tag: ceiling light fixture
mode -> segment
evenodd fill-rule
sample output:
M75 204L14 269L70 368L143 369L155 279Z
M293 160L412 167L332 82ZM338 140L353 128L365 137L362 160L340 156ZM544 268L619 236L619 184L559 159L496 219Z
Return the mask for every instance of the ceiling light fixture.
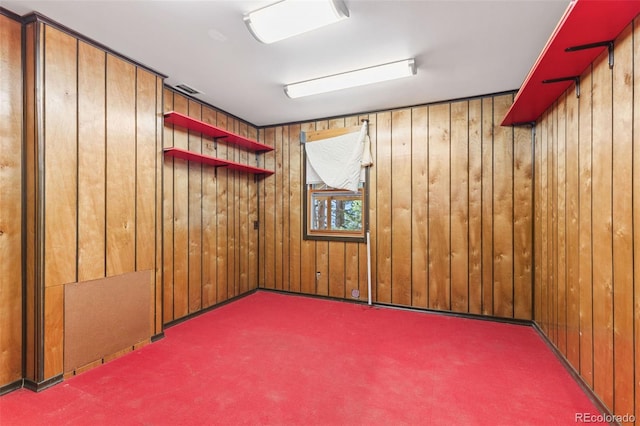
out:
M355 87L412 76L417 72L414 59L409 59L343 73L306 81L285 85L284 90L288 97L292 98L296 98Z
M283 0L248 13L244 17L245 24L256 39L267 44L300 34L340 21L349 17L349 11L341 0L316 0L312 1L294 0Z

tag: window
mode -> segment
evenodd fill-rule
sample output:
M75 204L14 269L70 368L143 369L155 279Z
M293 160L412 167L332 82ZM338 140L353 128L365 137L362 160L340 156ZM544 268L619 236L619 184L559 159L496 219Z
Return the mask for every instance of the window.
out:
M362 182L359 189L355 192L331 188L323 184L315 184L307 185L307 210L305 239L323 239L357 241L363 241L365 236L366 222L367 216L365 190L364 184Z
M324 130L301 134L301 142L305 144L304 155L304 201L303 205L304 239L364 242L368 224L368 190L366 184L371 163L370 142L368 135L368 121L361 126Z

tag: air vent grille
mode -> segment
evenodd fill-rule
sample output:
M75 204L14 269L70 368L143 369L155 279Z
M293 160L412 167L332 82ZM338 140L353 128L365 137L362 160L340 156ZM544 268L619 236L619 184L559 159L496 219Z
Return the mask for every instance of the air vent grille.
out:
M198 90L183 83L175 86L174 87L179 90L190 95L193 95L202 93L202 92Z

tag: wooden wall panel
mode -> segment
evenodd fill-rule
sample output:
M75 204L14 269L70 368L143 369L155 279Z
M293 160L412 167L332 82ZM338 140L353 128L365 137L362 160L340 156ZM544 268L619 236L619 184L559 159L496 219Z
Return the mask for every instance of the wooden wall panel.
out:
M259 279L258 234L267 228L263 217L258 230L254 229L254 222L258 221L258 198L265 196L264 183L274 182L268 179L255 181L252 175L164 156L163 174L163 269L164 278L163 299L163 323L168 324L257 288ZM255 166L256 154L231 144L173 125L163 126L165 148L173 146ZM209 106L165 87L164 92L164 111L176 111L239 134L258 139L257 129ZM271 164L265 164L263 154L259 154L260 167L271 168Z
M451 272L450 255L451 248L450 239L450 178L450 104L444 103L429 107L429 154L428 158L429 178L429 191L428 220L429 234L428 245L429 267L429 308L441 310L450 310L450 276Z
M634 31L633 36L634 43L633 56L633 85L634 89L633 106L633 150L633 179L631 187L634 195L633 200L633 214L634 278L634 292L633 296L634 314L634 328L633 343L635 356L634 369L635 397L635 412L636 422L640 417L640 355L640 310L640 199L640 126L636 124L640 122L640 96L636 96L640 93L640 42L638 42L638 29L640 26L640 18L636 18L633 24Z
M468 297L469 313L482 314L482 275L483 271L482 252L482 128L482 99L469 100L468 132L469 136L468 148L469 168L469 232L468 236L469 244L469 282Z
M513 232L514 220L513 213L514 183L513 176L514 170L513 129L506 127L496 127L494 132L493 153L493 227L494 231L493 240L494 277L493 284L494 289L493 296L494 315L501 317L514 317L514 291ZM501 118L505 116L512 102L511 98L504 96L494 99L494 123L499 123Z
M378 303L475 313L530 319L532 315L532 212L533 164L531 130L500 129L496 123L513 101L513 93L481 98L373 113L362 117L350 116L312 122L265 128L258 133L262 141L275 147L274 162L282 160L282 177L262 183L263 195L259 209L264 212L265 233L261 235L265 263L261 266L261 288L279 288L279 275L283 276L283 289L288 291L350 299L354 288L360 289L359 301L366 299L367 273L366 244L304 240L294 232L293 219L303 222L303 201L294 202L302 193L304 159L297 136L299 132L358 125L360 118L368 118L374 164L369 174L372 292L372 300ZM493 269L500 277L500 291L493 292ZM279 214L290 221L280 228ZM514 221L515 209L523 216ZM281 245L283 257L277 258ZM293 247L300 247L299 257Z
M95 84L95 81L105 81L106 57L105 52L85 42L79 42L78 49L78 144L86 148L78 151L78 210L92 213L78 217L78 281L86 281L104 277L106 273L104 260L106 212L105 207L106 191L106 135L105 126L106 112L105 108L106 98L105 85Z
M612 290L613 286L612 231L612 175L613 171L612 154L613 147L612 134L612 75L605 63L607 59L603 56L594 64L593 79L594 90L592 103L593 125L592 129L593 139L592 157L597 160L592 163L593 219L592 227L593 245L593 310L594 332L594 389L609 407L613 407L613 319Z
M579 185L580 189L579 198L579 271L580 313L580 374L590 386L593 386L593 335L592 310L593 300L592 277L592 247L591 243L592 215L592 184L591 180L592 160L591 110L592 112L591 97L592 89L591 72L581 77L581 87L590 89L581 95L579 102L579 135L578 139L579 149ZM543 256L539 256L540 261L544 260Z
M513 160L514 173L513 178L514 191L513 218L513 233L514 245L513 249L514 287L513 301L515 318L524 319L532 319L532 276L533 248L532 221L533 173L532 150L532 131L526 127L514 129Z
M22 137L23 132L22 39L22 27L20 23L0 14L0 74L0 96L3 100L0 104L0 150L2 157L0 161L0 260L0 321L0 368L0 387L16 382L22 378L22 313L23 263L22 254L23 210L22 201L23 187L22 178L24 167L22 157L23 152Z
M481 214L482 220L481 242L482 250L482 314L489 315L493 315L494 311L493 300L494 265L493 258L493 162L494 111L493 113L494 102L493 98L488 97L482 100L482 152L481 156L482 160L482 210Z
M450 262L451 274L451 310L459 312L469 312L469 306L469 218L468 214L469 202L469 150L468 101L451 103L451 155L450 159L451 165L450 182L451 188L450 203L451 219L451 258Z
M217 298L217 188L215 176L215 169L213 166L203 165L202 186L202 307L205 308L215 305ZM211 124L216 125L217 119L217 114L212 108L204 107L202 111L202 121ZM206 140L203 136L203 144L202 151L207 155L216 156L215 143L211 140Z
M202 306L202 240L203 236L202 221L202 187L203 167L201 163L189 162L188 167L188 261L188 303L188 312L192 313L200 310ZM202 134L195 132L189 132L188 139L188 149L193 152L202 153ZM188 115L198 120L202 120L202 106L191 99L188 103Z
M156 324L155 332L161 332L161 273L157 267L159 245L157 205L161 178L158 168L158 139L161 77L53 25L37 21L27 26L26 37L29 47L25 50L26 70L25 77L27 111L25 115L26 135L26 203L28 219L26 229L26 336L26 377L36 385L46 380L59 377L64 373L63 360L65 356L64 285L139 270L152 271L154 290L142 308L150 308L149 324Z
M44 54L46 64L44 76L44 89L46 93L44 101L44 215L44 284L45 288L44 303L45 314L44 323L44 377L53 377L63 372L63 296L62 285L76 281L77 267L76 249L77 245L77 128L76 123L77 101L77 39L47 25L44 34L46 40Z
M303 151L302 146L299 141L299 137L301 130L300 124L290 126L289 131L289 156L287 160L289 168L289 185L287 189L289 198L289 209L285 211L290 228L289 249L289 256L284 259L288 262L289 290L295 292L301 292L302 278L301 274L302 268L302 239L303 231L302 227L304 222L301 215L303 199L303 175L302 171Z
M173 211L174 200L174 157L165 157L163 160L163 173L165 177L163 180L163 213L162 234L163 266L162 264L163 276L163 322L167 323L171 321L175 318L174 309L174 209ZM175 145L173 139L174 135L173 126L163 126L163 141L164 147L170 147ZM174 110L174 93L166 88L163 95L164 105L164 111L170 111Z
M557 148L555 157L557 158L555 170L556 178L556 183L554 186L556 193L554 199L556 203L555 234L554 238L556 250L555 258L557 259L555 268L556 284L556 314L557 342L558 348L566 357L566 337L567 329L566 318L567 314L566 279L566 206L566 94L563 94L558 101L558 111L556 144Z
M391 258L392 271L391 284L391 303L399 305L411 305L412 288L411 273L411 263L406 261L411 259L412 238L411 229L411 208L412 188L411 149L412 145L411 134L411 109L403 109L392 112L391 169L392 173L391 186L391 220L393 229L391 245L392 249Z
M581 76L581 93L578 99L574 85L544 114L537 126L538 133L546 133L546 139L536 140L536 147L541 153L535 164L549 164L546 193L549 202L535 203L544 224L539 229L536 216L535 245L535 271L541 275L536 280L535 319L549 338L605 405L617 415L638 415L639 362L638 357L638 257L638 173L640 161L638 155L638 67L640 52L637 41L640 31L636 25L629 25L615 41L615 63L613 69L609 68L607 51L603 52ZM545 180L539 181L536 175L536 196L545 196ZM545 283L549 292L538 299L538 286L545 291Z
M578 366L580 361L579 347L580 335L580 302L579 279L579 176L578 117L578 99L575 95L575 86L572 90L568 90L566 98L566 113L567 117L566 134L566 151L565 155L566 165L566 248L567 252L566 256L567 296L567 348L566 357L573 365Z
M391 268L392 246L392 218L390 214L392 206L391 189L392 171L391 167L392 145L391 122L392 116L391 112L377 113L377 128L376 132L377 140L377 152L372 172L376 174L377 183L375 188L370 189L376 193L376 203L375 210L380 214L376 215L375 233L376 237L376 277L375 281L376 291L376 301L384 303L391 303Z
M428 197L429 191L428 184L429 180L428 171L428 107L420 107L412 109L412 131L411 174L412 178L411 187L412 191L411 198L412 202L411 253L411 260L412 306L423 308L428 308L428 244L429 232L428 222Z
M612 223L613 245L613 298L612 302L613 316L613 347L614 355L613 362L614 392L613 406L616 413L633 413L635 404L634 397L634 358L639 355L634 355L633 334L633 291L634 286L633 267L633 197L628 196L633 190L633 46L632 29L630 25L619 37L622 41L616 45L616 62L613 72L613 98L616 102L612 105L613 129L612 137L613 143Z
M174 318L180 318L188 314L188 303L189 275L188 264L189 258L188 223L189 219L188 204L189 199L188 174L188 161L173 158L174 169L172 174L173 180L173 306ZM184 149L188 149L188 133L184 128L173 132L173 146ZM174 95L173 111L188 115L188 101L185 97Z
M107 113L106 128L107 140L106 163L106 209L107 277L135 271L136 248L135 243L135 206L135 179L130 178L136 174L136 111L136 93L135 66L112 55L107 55Z

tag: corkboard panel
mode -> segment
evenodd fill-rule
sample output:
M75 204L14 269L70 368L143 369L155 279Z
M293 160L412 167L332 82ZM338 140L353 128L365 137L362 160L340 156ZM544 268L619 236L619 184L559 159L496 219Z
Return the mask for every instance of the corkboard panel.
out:
M152 270L145 270L97 280L75 283L64 286L64 371L68 372L131 346L152 336L153 324L150 320L153 307L151 303L153 291Z

